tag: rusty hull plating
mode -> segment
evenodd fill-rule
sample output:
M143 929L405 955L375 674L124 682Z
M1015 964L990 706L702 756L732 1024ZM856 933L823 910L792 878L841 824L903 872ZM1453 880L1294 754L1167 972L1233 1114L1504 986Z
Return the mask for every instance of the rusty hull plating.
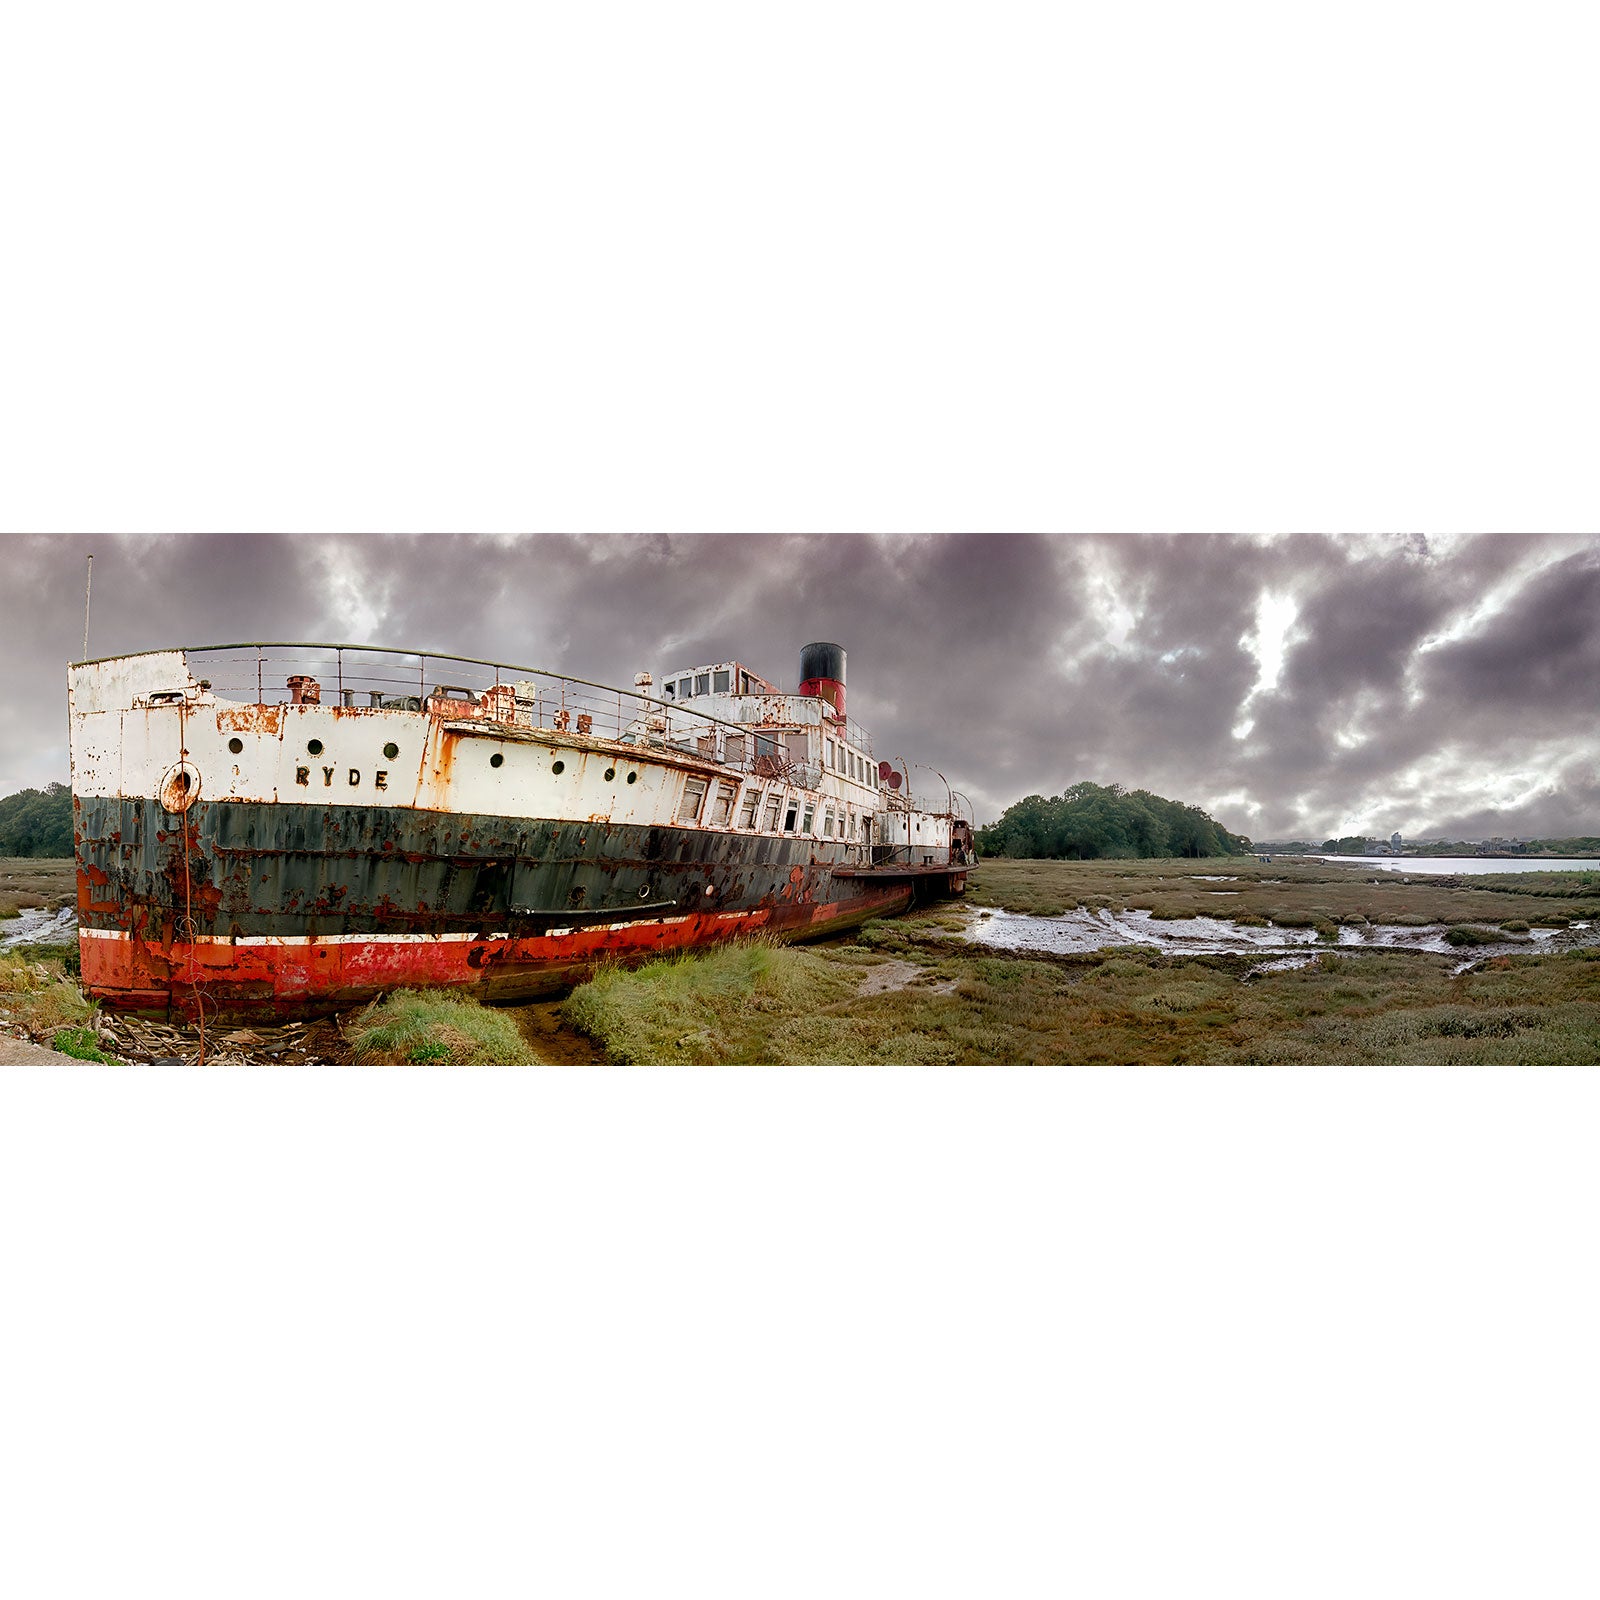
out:
M75 847L84 987L107 1005L150 1013L297 1016L355 1005L401 985L463 984L489 1000L516 1000L567 988L607 959L630 961L761 931L787 940L821 937L964 887L971 833L961 817L919 810L881 778L865 733L844 715L843 654L808 656L808 693L787 694L733 662L667 676L658 697L648 673L629 691L494 662L344 646L254 645L183 648L78 664L69 669Z

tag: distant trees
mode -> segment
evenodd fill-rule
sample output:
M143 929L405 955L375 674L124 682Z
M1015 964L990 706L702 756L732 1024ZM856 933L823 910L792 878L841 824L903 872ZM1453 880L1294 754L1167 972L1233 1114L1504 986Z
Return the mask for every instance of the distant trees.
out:
M67 785L52 782L45 790L27 789L0 799L0 856L27 857L69 857L73 854L72 793Z
M1250 839L1229 833L1199 808L1139 790L1130 793L1117 784L1105 786L1082 781L1053 799L1031 794L1008 808L998 821L977 831L976 842L980 853L992 856L1083 859L1231 855L1250 851Z

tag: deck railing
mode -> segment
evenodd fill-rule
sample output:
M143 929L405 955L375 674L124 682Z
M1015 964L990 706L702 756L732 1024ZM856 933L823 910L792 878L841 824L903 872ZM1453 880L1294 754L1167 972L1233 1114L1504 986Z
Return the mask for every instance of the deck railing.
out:
M349 708L427 710L456 719L567 732L660 748L678 749L742 773L780 777L791 785L813 790L820 788L822 768L782 757L782 735L764 736L762 725L727 721L682 704L661 700L644 688L620 689L544 669L447 654L401 651L366 645L255 643L181 647L191 674L219 698L258 705L308 701ZM775 744L782 773L773 771Z

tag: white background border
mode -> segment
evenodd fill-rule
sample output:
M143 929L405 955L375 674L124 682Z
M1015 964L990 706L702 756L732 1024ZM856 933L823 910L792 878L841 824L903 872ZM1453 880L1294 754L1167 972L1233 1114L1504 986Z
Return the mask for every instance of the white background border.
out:
M83 1072L0 1079L0 1279L5 1285L0 1574L12 1594L845 1594L1592 1595L1595 1585L1594 1077L1582 1072ZM740 6L14 7L0 41L7 249L0 256L0 528L1593 529L1597 316L1591 13L1580 6L918 6L858 4L786 12Z

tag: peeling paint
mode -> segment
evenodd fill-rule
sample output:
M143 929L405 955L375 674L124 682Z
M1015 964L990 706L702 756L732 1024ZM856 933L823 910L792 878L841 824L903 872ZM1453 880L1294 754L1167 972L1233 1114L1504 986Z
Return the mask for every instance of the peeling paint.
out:
M351 647L284 647L323 655L317 670L275 675L270 700L231 701L194 677L181 651L79 665L69 670L79 913L86 985L107 1004L141 1010L297 1013L352 1004L398 983L470 982L492 997L548 992L602 959L634 959L759 928L785 938L816 937L965 884L953 818L915 811L845 739L846 722L815 698L786 695L739 669L751 692L737 714L781 731L789 753L764 767L760 744L713 717L687 742L667 737L691 715L679 706L640 716L618 690L608 732L592 685L499 681L527 669L502 668L481 695L461 682L433 683L451 663L429 656L409 695L362 685ZM268 694L263 646L244 666ZM816 833L778 825L803 812Z

